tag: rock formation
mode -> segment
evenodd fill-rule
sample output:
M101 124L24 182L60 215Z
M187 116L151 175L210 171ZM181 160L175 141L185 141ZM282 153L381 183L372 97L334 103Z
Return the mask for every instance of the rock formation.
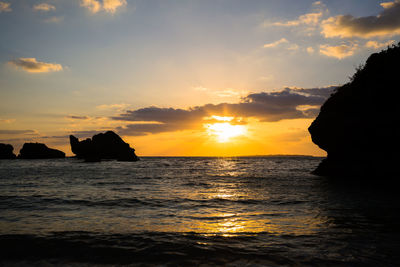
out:
M135 154L135 150L129 146L129 144L124 142L117 134L111 131L94 135L92 139L88 138L80 142L79 139L72 135L70 135L70 142L72 151L78 158L82 158L86 161L99 161L102 159L116 159L120 161L138 161L139 159Z
M8 144L6 144L0 143L0 159L15 159L16 157L16 156L13 152L14 149L12 145Z
M61 151L54 149L48 148L45 144L39 143L25 143L20 151L18 158L23 159L46 159L61 158L65 158L65 153Z
M348 83L338 88L322 106L319 114L309 128L313 142L328 153L327 158L322 161L314 173L318 175L327 176L345 175L372 176L396 173L399 158L400 138L399 124L400 120L400 73L399 69L400 63L400 43L378 53L372 54L367 60L365 65L360 67Z

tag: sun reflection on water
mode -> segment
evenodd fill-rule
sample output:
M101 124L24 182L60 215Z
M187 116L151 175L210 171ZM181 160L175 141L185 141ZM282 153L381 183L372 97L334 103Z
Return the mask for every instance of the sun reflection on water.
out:
M241 172L242 166L240 161L234 158L221 158L215 161L212 167L214 179L212 185L208 189L201 192L191 191L186 197L192 199L206 199L215 203L215 206L203 207L200 212L192 211L185 212L185 216L188 212L191 218L196 218L196 220L192 220L189 224L183 223L184 231L194 232L205 235L219 235L229 237L241 234L251 235L259 233L266 233L276 235L290 234L295 235L304 235L311 234L318 230L321 224L325 223L324 218L317 217L311 210L310 214L298 214L288 210L283 206L266 205L264 206L260 203L268 203L270 199L275 192L269 192L264 180L260 180L260 186L250 186L254 181L246 178L247 172ZM234 175L230 175L233 171Z

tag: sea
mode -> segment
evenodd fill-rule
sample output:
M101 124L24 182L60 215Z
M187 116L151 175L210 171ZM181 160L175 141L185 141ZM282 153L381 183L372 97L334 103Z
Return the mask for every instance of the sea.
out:
M351 177L319 177L311 174L322 158L303 156L267 156L260 157L143 157L137 162L104 161L95 163L87 163L75 158L48 160L0 160L0 266L114 266L118 265L137 266L400 266L400 202L399 189L386 181L384 177L376 177L376 181Z

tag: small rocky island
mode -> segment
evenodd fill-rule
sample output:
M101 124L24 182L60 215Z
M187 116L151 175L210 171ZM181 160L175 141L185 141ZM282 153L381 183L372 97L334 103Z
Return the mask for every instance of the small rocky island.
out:
M74 154L79 158L85 159L85 161L91 162L91 161L95 162L99 161L103 159L115 159L121 161L138 161L139 159L136 155L134 149L130 147L130 145L122 140L121 137L112 131L107 132L94 135L92 139L88 138L81 141L73 135L70 135L70 139L71 149Z
M309 128L313 142L328 153L327 158L323 160L313 174L324 176L373 176L378 177L385 173L391 175L398 172L400 140L400 103L400 43L381 52L372 54L367 60L365 65L358 68L350 82L338 88L322 106L319 114Z
M8 144L6 144L0 143L0 159L15 159L16 157L16 156L13 152L14 149L12 145Z
M65 158L65 153L59 150L48 148L45 144L39 143L25 143L20 151L20 153L18 156L19 159L48 159L61 158Z

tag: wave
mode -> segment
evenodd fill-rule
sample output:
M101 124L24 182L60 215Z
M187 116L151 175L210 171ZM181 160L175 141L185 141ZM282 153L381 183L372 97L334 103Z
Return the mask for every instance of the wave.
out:
M24 235L0 235L0 248L3 254L2 263L17 262L21 259L31 262L49 262L68 265L70 263L113 264L154 264L183 265L206 263L212 265L223 265L228 263L255 262L266 264L289 261L285 258L283 253L280 258L275 252L273 257L269 253L262 254L252 250L252 246L247 247L242 245L253 235L245 234L240 234L234 237L213 236L189 233L169 233L147 232L138 234L114 235L108 235L86 232L60 232L46 236ZM272 251L277 249L271 248L264 252Z
M261 199L242 199L218 198L201 199L179 198L162 199L156 198L147 198L141 199L133 197L125 198L88 200L82 199L60 198L55 198L36 195L24 197L15 195L11 196L0 196L0 210L9 209L27 209L31 210L48 208L52 206L64 206L66 205L84 207L108 207L119 208L148 206L159 207L165 207L178 206L182 208L185 206L191 208L200 206L205 207L215 207L216 205L227 204L256 205L266 203L266 201ZM294 204L301 203L301 201L296 201L284 203L279 201L278 205L289 204ZM269 204L274 203L269 200Z
M267 233L239 233L234 235L190 233L146 232L127 234L105 234L81 231L83 232L56 232L46 235L0 235L0 248L2 252L1 265L18 265L24 263L24 265L73 265L78 263L95 264L101 264L158 265L180 266L205 264L210 265L251 266L262 266L293 265L304 266L315 265L319 266L380 265L391 265L400 259L398 255L393 253L392 258L386 258L387 251L380 255L381 248L376 248L375 254L368 250L368 244L358 244L358 248L343 247L343 240L326 241L327 237L310 235L296 236L291 235L271 236ZM329 246L329 253L309 244L325 241ZM366 250L357 257L353 257L352 253L363 249Z

